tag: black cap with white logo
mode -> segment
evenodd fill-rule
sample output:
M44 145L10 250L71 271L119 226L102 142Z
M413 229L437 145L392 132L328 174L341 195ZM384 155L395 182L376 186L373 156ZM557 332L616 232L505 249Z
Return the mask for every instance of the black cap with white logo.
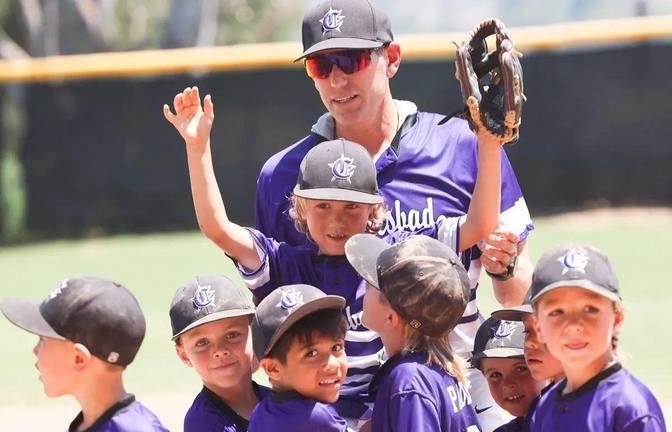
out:
M115 365L126 366L132 362L140 347L145 334L146 325L143 313L136 299L128 289L113 281L96 277L85 276L62 280L41 303L23 299L5 299L1 306L2 313L14 324L27 331L37 335L62 340L67 340L84 345L95 357Z
M471 360L472 367L480 368L480 363L483 358L523 358L524 354L524 343L525 337L523 323L514 321L501 321L491 317L482 323L476 334L474 344L474 349Z
M311 149L301 162L299 177L293 192L295 196L311 199L345 201L368 204L377 204L383 201L379 193L377 182L377 174L373 160L367 150L361 145L342 139L322 142Z
M302 27L302 37L304 52L297 60L325 50L336 49L371 49L378 48L393 41L393 36L390 21L386 14L381 10L371 0L324 0L316 3L307 13L304 17Z
M298 284L278 287L259 303L252 324L252 332L254 353L259 360L263 359L293 324L310 314L325 309L334 309L341 310L345 305L345 300L342 296L327 295L317 288L310 285Z
M612 266L607 256L596 248L590 246L570 245L557 247L547 252L538 260L533 273L530 297L530 301L533 305L545 294L554 289L565 287L579 287L599 294L613 301L620 301L619 283Z
M173 298L169 312L174 340L184 333L198 326L221 319L254 314L255 308L250 295L246 293L231 280L225 276L215 275L202 275L194 278L178 289Z

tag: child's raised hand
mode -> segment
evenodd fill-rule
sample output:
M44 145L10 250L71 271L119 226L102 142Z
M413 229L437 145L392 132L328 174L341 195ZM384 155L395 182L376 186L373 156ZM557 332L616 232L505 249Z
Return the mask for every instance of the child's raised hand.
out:
M175 96L173 103L175 114L171 111L168 105L164 103L163 110L165 118L174 126L185 141L188 146L204 146L208 141L214 119L214 107L210 95L206 95L203 101L203 107L201 103L198 87L187 88Z

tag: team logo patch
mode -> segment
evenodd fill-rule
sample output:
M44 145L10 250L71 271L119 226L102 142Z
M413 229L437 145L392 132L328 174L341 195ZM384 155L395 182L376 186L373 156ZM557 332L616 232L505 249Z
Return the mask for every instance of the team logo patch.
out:
M111 352L108 356L107 358L107 362L112 363L117 363L119 359L119 353L115 352Z
M495 333L495 337L498 338L505 338L510 336L513 332L517 323L510 321L501 321Z
M585 274L585 267L587 266L589 259L587 253L584 249L580 248L576 248L568 251L566 255L558 259L563 266L562 276L566 273L571 270L577 271Z
M342 154L340 157L333 162L328 164L330 168L332 173L332 177L331 181L338 180L351 182L351 177L353 176L356 169L353 158L349 158Z
M321 22L323 35L330 31L341 31L340 28L343 23L345 16L342 15L342 10L338 10L330 8L329 11L319 20L320 24Z
M301 293L294 289L291 289L283 292L279 303L277 306L284 310L288 310L290 311L296 307L304 303L303 297Z
M194 308L198 311L203 308L213 303L215 299L214 290L209 286L201 286L199 285L197 289L192 298L192 303Z
M69 279L64 279L55 287L51 290L47 297L47 300L51 300L60 294L68 285Z

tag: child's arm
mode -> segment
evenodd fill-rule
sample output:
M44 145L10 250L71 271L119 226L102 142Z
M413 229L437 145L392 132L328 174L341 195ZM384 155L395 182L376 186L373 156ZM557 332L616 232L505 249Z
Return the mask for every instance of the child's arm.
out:
M458 251L464 251L484 238L497 228L500 212L501 190L501 152L502 142L488 133L478 133L478 171L474 191L465 220L460 229Z
M205 97L202 105L197 87L191 87L176 95L173 103L175 115L166 104L163 108L164 116L177 130L185 141L193 201L199 226L204 235L212 241L228 255L244 267L250 269L259 268L261 261L256 250L253 238L246 229L228 219L213 168L210 143L210 134L214 118L214 108L210 94Z

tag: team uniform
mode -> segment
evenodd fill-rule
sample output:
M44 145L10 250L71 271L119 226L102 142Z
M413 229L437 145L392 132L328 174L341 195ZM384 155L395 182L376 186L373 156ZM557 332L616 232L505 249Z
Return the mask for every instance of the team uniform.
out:
M138 431L157 432L168 432L168 429L162 426L159 420L154 414L135 399L134 395L129 394L107 410L88 428L80 432L134 432ZM71 423L69 427L69 432L76 432L84 420L82 411Z
M435 365L426 365L427 353L417 352L403 356L399 354L389 359L380 370L371 384L371 393L376 395L371 426L373 432L411 431L410 430L443 432L454 431L480 431L478 419L471 402L470 395L466 388L447 372Z
M376 162L377 178L381 194L390 211L380 234L386 236L402 231L414 232L431 228L447 218L463 217L467 214L477 176L477 140L464 120L454 118L441 125L437 125L443 118L437 114L419 112L413 102L395 101L403 122L393 141ZM318 143L333 138L336 123L328 112L320 118L306 138L271 157L263 167L259 177L256 198L256 224L260 231L280 242L315 248L307 240L305 234L297 231L288 215L290 204L288 199L296 183L301 161L306 153ZM481 253L476 246L462 254L463 263L468 270L472 289L471 300L459 324L450 335L451 346L458 355L468 358L473 347L474 335L483 320L476 305L476 294L481 267L479 260ZM500 221L506 227L519 234L520 241L525 239L533 227L522 193L506 155L502 151L502 184ZM480 372L471 370L466 372L471 383L470 391L476 408L494 420L490 423L482 417L484 430L493 429L512 418L495 404L491 397L484 378Z
M295 391L279 392L272 391L270 395L261 401L252 413L248 430L250 432L265 432L269 431L280 432L349 432L345 421L327 404L305 398Z
M184 432L243 432L248 430L249 421L239 415L232 409L220 398L205 386L197 396L186 414L184 421ZM269 394L270 389L259 385L253 381L252 384L256 394L261 400Z
M663 415L659 404L648 388L619 364L616 363L589 380L583 386L570 393L562 394L567 380L561 380L542 396L531 418L530 431L612 431L616 432L647 431L666 431Z

